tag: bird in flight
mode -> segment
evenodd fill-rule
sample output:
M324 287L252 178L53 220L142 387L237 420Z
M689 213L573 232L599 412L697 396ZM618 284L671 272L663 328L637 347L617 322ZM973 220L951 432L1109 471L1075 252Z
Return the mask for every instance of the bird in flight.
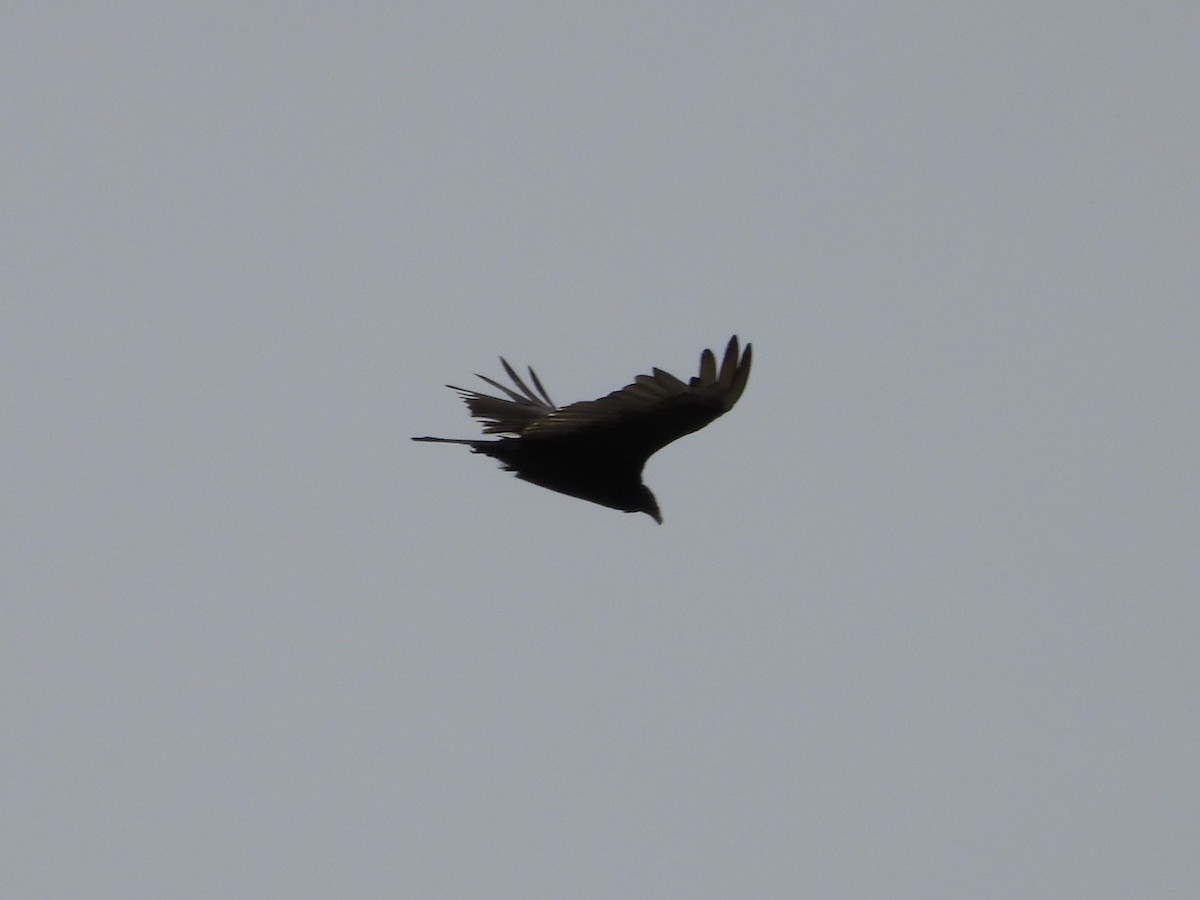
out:
M632 383L599 399L556 407L532 368L528 369L533 391L502 356L500 362L513 384L512 388L485 376L477 376L504 395L500 397L449 385L461 395L473 416L483 421L483 434L501 435L494 440L413 437L417 441L461 444L499 461L504 469L533 484L625 512L644 512L661 524L663 520L653 493L642 483L642 470L649 457L666 445L709 424L734 406L746 387L753 355L749 343L740 355L737 335L730 338L719 370L712 350L705 349L700 357L700 374L685 382L660 369L636 377Z

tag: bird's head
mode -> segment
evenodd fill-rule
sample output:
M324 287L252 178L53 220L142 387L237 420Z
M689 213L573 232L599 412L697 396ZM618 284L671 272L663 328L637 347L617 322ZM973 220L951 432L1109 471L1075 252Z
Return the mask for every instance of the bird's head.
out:
M643 512L650 516L660 525L664 522L653 493L644 485L639 485L637 497L637 505L627 511L634 512Z

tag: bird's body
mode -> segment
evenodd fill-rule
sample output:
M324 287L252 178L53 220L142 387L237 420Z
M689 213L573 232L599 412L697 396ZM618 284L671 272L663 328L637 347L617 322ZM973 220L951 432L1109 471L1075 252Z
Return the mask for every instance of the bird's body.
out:
M744 391L751 363L751 348L748 344L739 360L737 336L729 340L719 372L711 350L702 353L700 374L686 383L656 367L651 375L639 375L632 384L596 400L555 407L532 368L529 374L538 393L533 392L505 360L500 360L515 387L510 388L484 376L478 376L507 396L503 398L451 386L462 395L473 415L484 421L484 433L503 435L495 440L455 439L420 437L413 440L464 444L476 452L493 457L517 477L546 488L626 512L644 512L662 523L655 497L642 482L641 474L648 457L665 445L704 426L730 409Z

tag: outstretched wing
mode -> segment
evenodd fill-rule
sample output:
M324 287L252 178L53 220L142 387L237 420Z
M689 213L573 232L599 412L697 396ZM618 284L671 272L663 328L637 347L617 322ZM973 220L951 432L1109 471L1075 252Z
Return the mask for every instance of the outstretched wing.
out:
M481 379L505 394L508 399L493 396L451 385L446 386L459 392L468 406L471 415L484 421L483 433L488 434L501 434L522 435L533 424L557 410L533 369L529 367L529 375L538 392L534 393L502 356L500 361L517 390L512 389L486 376L476 375Z
M595 437L645 458L680 437L700 429L733 407L746 388L752 360L752 348L748 343L740 357L737 335L728 342L719 371L713 351L707 349L701 354L699 375L685 382L658 368L653 369L653 374L637 376L632 383L599 399L574 403L562 408L548 410L528 421L523 434L528 438L549 438L563 436Z

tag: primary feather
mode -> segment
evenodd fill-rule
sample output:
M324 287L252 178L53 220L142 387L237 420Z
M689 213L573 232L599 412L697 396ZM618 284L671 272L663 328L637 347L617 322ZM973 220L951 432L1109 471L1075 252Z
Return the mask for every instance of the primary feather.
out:
M512 388L485 376L476 376L505 395L500 397L451 385L464 399L472 415L483 421L483 433L502 436L495 440L479 440L418 437L413 440L465 444L474 451L495 458L517 477L556 491L627 512L644 512L662 522L655 497L641 481L642 468L653 453L680 437L700 429L732 408L745 390L753 355L749 343L740 355L736 335L728 343L719 369L711 349L701 353L700 374L685 382L657 367L648 375L638 375L630 385L595 400L577 402L561 408L554 405L534 370L528 369L534 391L503 357L500 362L513 383Z

